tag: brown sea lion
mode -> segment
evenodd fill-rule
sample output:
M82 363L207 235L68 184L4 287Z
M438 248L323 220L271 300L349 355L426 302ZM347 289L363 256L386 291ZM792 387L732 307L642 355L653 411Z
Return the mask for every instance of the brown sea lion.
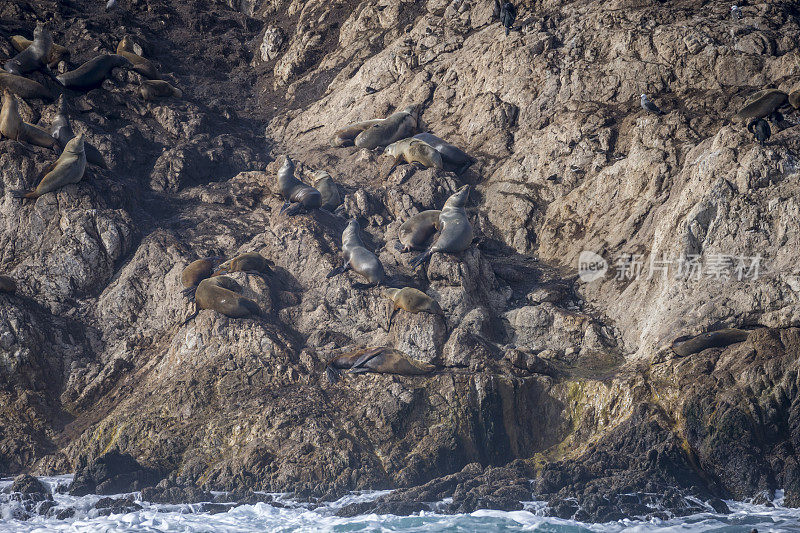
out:
M413 259L410 264L415 269L425 262L433 253L441 252L450 253L458 253L467 249L472 242L474 236L472 227L469 221L465 208L470 189L469 185L465 185L448 198L439 217L438 225L441 229L439 234L435 241L426 252Z
M295 166L291 159L287 156L285 156L284 162L277 175L278 194L286 201L282 207L281 213L285 212L289 216L294 215L305 209L311 209L320 208L322 203L322 197L319 191L314 188L307 185L294 176Z
M322 204L321 208L334 213L342 203L342 199L338 187L330 175L330 174L324 171L318 171L314 173L314 180L313 184L314 188L320 192Z
M116 53L127 58L133 65L132 70L139 73L144 77L150 80L159 80L161 77L154 65L147 59L139 55L134 52L133 43L130 37L126 35L117 46Z
M758 92L752 95L747 101L743 107L734 117L735 120L745 120L749 118L762 118L770 115L788 101L788 95L784 92L774 89L766 89Z
M210 309L232 318L240 318L261 315L261 310L255 302L240 295L241 287L233 280L225 276L218 276L202 280L197 287L195 294L195 312L179 325L184 325L197 316L201 309Z
M14 140L48 148L55 148L57 144L55 139L40 127L24 122L19 112L18 103L15 96L7 89L5 89L2 110L0 110L0 135Z
M103 80L109 76L113 68L121 67L130 68L134 65L126 58L122 56L114 54L103 54L92 59L86 62L76 69L72 71L67 72L56 77L63 86L74 89L91 89L101 84Z
M697 353L709 348L720 348L725 347L731 344L742 342L748 338L750 331L738 329L724 329L716 331L710 332L691 337L680 337L674 341L671 346L672 350L679 356L684 357Z
M192 299L197 287L201 281L212 276L215 270L224 258L217 256L214 256L196 260L185 267L181 274L181 283L184 288L182 293Z
M466 153L455 146L430 133L427 132L414 135L414 138L422 140L427 143L440 153L444 164L444 169L450 171L461 174L474 163L474 159Z
M417 289L410 287L405 287L400 289L394 288L390 288L383 291L383 295L393 301L393 306L388 317L388 328L390 328L393 317L399 308L412 313L427 312L444 316L442 309L437 302L425 293Z
M53 99L53 93L43 85L35 81L25 77L8 73L4 71L0 71L0 88L9 90L16 95L26 100L33 99L40 99L49 101Z
M340 375L340 370L349 369L351 373L361 373L366 372L387 373L403 375L420 375L429 373L436 369L434 365L413 359L404 353L396 349L388 347L378 347L374 348L364 348L340 354L331 358L326 365L326 376L331 383L335 383Z
M42 70L52 77L52 72L47 65L47 61L53 45L53 38L51 32L41 23L37 23L34 33L34 39L31 44L4 64L4 69L11 74L22 75L38 70Z
M237 256L230 260L219 265L211 276L217 276L234 272L244 272L248 274L258 275L263 278L267 274L271 272L271 268L275 263L265 258L260 254L255 252L249 252Z
M377 255L366 248L360 236L360 227L358 223L355 219L351 219L342 234L342 255L344 256L345 262L343 266L334 269L326 276L329 278L342 273L351 268L366 279L370 285L377 285L381 283L385 280L385 270Z
M352 146L356 137L362 132L368 128L383 121L385 119L374 119L370 120L353 123L335 132L331 144L334 146L339 147Z
M181 98L183 95L182 91L173 86L169 83L163 80L144 80L139 87L139 93L142 98L146 100L154 100L160 98L172 97Z
M17 289L17 285L14 279L8 276L4 275L0 275L0 292L9 293L14 294Z
M56 139L61 147L65 147L68 142L75 136L70 123L65 95L61 94L59 98L59 109L51 126L51 136ZM87 162L105 169L108 168L102 153L90 143L85 142L84 147L86 154Z
M442 169L444 166L441 154L430 145L422 140L411 137L399 140L389 145L385 148L384 154L394 157L394 160L387 174L387 177L394 168L403 162L410 163L418 163L427 168L433 168Z
M441 214L441 210L427 210L414 215L401 225L398 231L398 238L403 247L400 251L407 252L414 250L424 250L428 241L435 233L439 228L439 218Z
M47 58L48 67L55 68L61 60L65 60L69 57L70 51L66 48L60 45L53 43ZM18 52L22 52L34 43L30 40L20 35L13 35L10 39L12 45Z
M360 148L374 149L380 147L384 147L396 141L412 136L417 128L421 106L410 106L399 112L393 114L379 122L372 125L356 136L354 143Z
M78 183L83 177L87 165L84 147L84 134L79 134L67 143L60 157L51 165L43 171L44 177L33 191L12 191L13 196L19 198L35 199L42 195L56 190L68 184Z

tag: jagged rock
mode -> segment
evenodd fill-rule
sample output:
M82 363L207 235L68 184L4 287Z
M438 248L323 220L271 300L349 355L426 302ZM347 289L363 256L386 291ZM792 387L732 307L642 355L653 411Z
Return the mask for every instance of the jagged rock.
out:
M16 492L28 495L37 493L40 494L49 494L50 492L44 484L36 478L28 474L22 474L14 479L13 483L9 488L10 492Z
M160 476L156 471L142 467L134 458L127 454L122 454L116 451L111 451L99 457L77 471L70 487L70 494L74 496L81 496L92 493L99 494L116 494L140 490L157 482ZM101 501L108 502L112 499L106 498Z

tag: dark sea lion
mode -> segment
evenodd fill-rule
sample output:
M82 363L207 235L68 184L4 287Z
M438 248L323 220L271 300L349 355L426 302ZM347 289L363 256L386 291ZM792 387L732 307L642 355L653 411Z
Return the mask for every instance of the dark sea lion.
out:
M48 60L53 44L53 38L51 32L41 23L37 23L34 33L34 39L30 45L4 64L4 69L11 74L22 75L41 69L46 73L51 76L53 75L48 66Z
M789 94L788 99L789 102L795 110L800 110L800 89L795 89Z
M66 48L60 45L53 43L47 58L47 63L49 67L54 68L60 61L65 60L69 57L70 51ZM13 35L10 39L12 45L18 52L22 52L34 43L34 42L20 35Z
M249 252L237 256L230 260L219 265L211 276L217 276L234 272L243 272L249 274L257 275L263 278L267 274L271 272L271 268L275 263L265 258L260 254L255 252Z
M181 283L184 288L182 292L186 296L193 298L197 287L201 281L212 276L215 270L224 258L217 256L214 256L195 260L185 267L181 274Z
M65 147L68 142L75 136L70 124L67 106L65 97L62 93L59 98L59 110L51 126L51 136L56 139L61 147ZM101 152L88 142L84 142L84 148L86 155L87 162L105 169L108 168Z
M53 93L43 85L31 79L2 71L0 71L0 88L9 90L18 96L26 100L33 99L40 99L49 101L53 99Z
M114 54L103 54L92 59L86 62L75 70L67 72L56 77L63 86L74 89L91 89L101 84L103 80L109 76L113 68L121 67L130 68L134 65L126 58L122 56Z
M3 136L14 140L48 148L55 148L57 144L55 139L40 127L24 122L19 112L18 103L15 96L7 89L5 89L2 110L0 110L0 132Z
M133 43L129 36L125 35L118 45L116 51L117 54L127 58L133 65L132 70L139 73L144 77L150 80L159 80L161 77L154 65L147 59L139 55L134 52Z
M384 268L378 257L372 252L366 248L360 236L360 227L358 223L355 219L351 219L342 234L342 251L345 261L343 266L334 269L326 276L329 278L342 273L350 268L368 280L369 285L377 285L383 282L385 278L385 273Z
M762 118L757 119L753 119L747 126L748 131L752 133L757 141L758 141L763 147L771 135L771 130L767 121Z
M34 199L45 194L56 190L68 184L78 183L83 177L87 164L84 146L84 134L79 134L67 143L60 157L51 165L43 171L44 177L33 191L12 191L13 195L18 198Z
M430 145L422 140L411 137L394 142L385 148L384 154L394 157L394 161L387 174L387 177L394 168L402 162L411 163L418 163L427 168L432 168L443 169L444 166L441 154Z
M14 294L17 289L17 285L14 279L8 276L4 275L0 275L0 292L9 293Z
M335 132L331 143L333 146L340 147L350 146L354 145L354 141L357 136L366 129L385 120L383 119L374 119L370 120L358 122L349 125L344 128L340 129Z
M710 332L691 337L680 337L673 342L671 346L672 350L679 356L684 357L697 353L709 348L721 348L736 343L745 341L748 337L750 332L746 330L736 329L724 329L716 331Z
M766 117L788 102L788 95L784 92L773 89L766 89L758 92L752 95L747 101L743 107L734 117L735 120L744 120L750 118L758 119Z
M410 287L405 287L400 289L394 288L390 288L383 291L383 295L393 301L393 306L388 318L388 328L390 328L393 317L399 308L412 313L426 312L445 316L437 301L418 289Z
M285 212L290 216L298 213L304 209L313 209L320 208L322 204L322 197L319 191L314 188L307 185L294 176L295 165L289 157L285 155L285 160L277 175L278 194L286 200L280 212Z
M210 309L232 318L240 318L261 315L261 310L255 302L240 295L241 287L233 280L225 276L218 276L205 279L200 282L195 292L195 312L179 325L184 325L197 316L201 309Z
M473 230L466 213L465 207L469 193L469 185L465 185L447 199L439 218L440 233L433 244L428 250L411 261L411 266L415 269L425 262L435 252L458 253L468 249L473 239Z
M342 204L342 199L338 188L329 173L322 171L318 171L314 173L314 188L320 192L322 204L320 208L333 212Z
M326 366L326 376L331 383L335 383L340 375L340 370L349 369L351 373L361 373L366 372L387 373L403 375L420 375L429 373L436 369L434 365L413 359L401 351L388 347L378 347L376 348L364 348L337 355L330 359Z
M396 141L412 136L417 128L421 106L410 106L399 112L393 114L377 123L373 124L357 135L354 142L360 148L374 149L380 147L384 147Z
M146 100L154 100L160 98L175 97L180 99L183 95L181 90L173 86L165 80L144 80L139 87L139 93L142 98Z
M427 210L414 215L401 225L398 232L398 236L400 243L404 246L401 251L406 252L413 250L424 250L428 241L438 229L439 219L442 210Z
M427 143L440 153L446 170L460 174L467 170L474 162L473 158L455 146L428 132L414 135L414 138L420 139Z

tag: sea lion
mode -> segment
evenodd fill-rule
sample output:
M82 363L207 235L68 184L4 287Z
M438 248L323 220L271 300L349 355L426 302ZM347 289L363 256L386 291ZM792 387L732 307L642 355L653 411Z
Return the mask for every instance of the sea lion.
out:
M133 43L127 34L119 43L116 50L117 54L127 58L133 65L132 69L146 78L150 80L159 80L161 77L154 65L147 59L135 53L133 47Z
M342 204L342 199L338 188L329 173L322 171L318 171L314 173L314 180L313 184L315 189L319 191L321 195L321 208L333 212Z
M499 0L495 0L495 11L505 29L505 35L508 36L510 31L512 28L518 13L516 6L512 3L508 1L503 2L501 6Z
M41 23L37 23L34 32L34 38L31 44L4 64L4 69L11 74L22 75L41 69L50 76L54 76L47 65L49 56L53 45L53 38L51 32Z
M474 159L464 152L455 146L428 132L415 134L414 138L422 140L427 143L440 153L446 170L461 174L474 163Z
M412 268L416 269L428 259L435 252L457 253L466 250L470 245L473 239L473 230L466 213L465 207L470 190L469 185L465 185L448 198L439 217L440 234L428 250L411 261Z
M734 116L734 120L744 120L750 118L758 119L769 116L772 112L786 104L788 100L788 95L784 92L773 89L766 89L758 92L752 95L747 101L741 110Z
M8 276L4 275L0 275L0 292L11 293L11 294L16 293L17 285L14 279Z
M0 132L3 136L20 142L24 142L48 148L55 148L56 144L56 140L40 127L24 122L19 112L18 103L15 96L7 89L5 89L2 110L0 110Z
M304 209L312 209L321 207L322 201L322 197L319 191L314 188L307 185L294 176L295 165L289 157L285 156L284 162L277 175L278 192L285 202L280 212L285 212L290 216L298 213Z
M70 124L65 96L62 94L59 98L59 110L51 126L51 136L56 139L61 147L65 147L68 142L75 136ZM84 142L84 148L86 155L87 162L105 169L108 168L101 152L88 142Z
M362 132L368 128L383 121L385 119L373 119L371 120L357 122L349 125L344 128L337 130L334 134L331 144L336 147L354 146L354 139Z
M33 99L40 99L49 101L53 99L53 95L51 91L41 84L28 78L8 73L4 71L0 71L0 88L8 90L26 100Z
M60 61L65 60L69 57L70 51L66 48L60 45L53 43L47 58L47 65L52 68L56 67ZM34 43L30 40L20 35L13 35L10 39L12 45L18 52L22 52Z
M181 90L162 80L144 80L139 87L139 95L145 100L154 100L158 98L175 97L180 99L183 95Z
M445 315L437 302L425 293L417 289L410 287L405 287L400 289L394 288L390 288L383 291L383 295L393 301L393 306L388 317L388 328L390 328L393 317L399 308L413 313L426 312L434 314Z
M255 252L249 252L237 256L230 260L219 265L211 276L217 276L234 272L243 272L249 274L257 275L264 278L266 274L270 273L274 263Z
M788 100L789 102L795 110L800 110L800 89L796 89L789 93Z
M197 316L201 309L210 309L232 318L241 318L251 316L259 316L261 311L257 304L253 301L240 295L241 287L232 279L225 276L218 276L202 280L198 285L195 292L195 312L179 325L184 325Z
M68 184L78 183L83 177L87 164L84 146L84 134L79 134L67 143L60 157L51 165L43 171L44 176L36 188L32 191L12 191L13 197L33 199L56 190Z
M408 163L418 163L427 168L434 168L441 169L444 167L442 158L440 153L427 143L421 140L410 137L411 138L402 139L391 144L386 147L384 153L395 158L387 174L387 177L395 167L404 161Z
M685 336L680 337L673 341L671 348L678 356L685 357L702 351L709 348L721 348L736 343L745 341L748 337L750 332L746 330L736 329L724 329L716 331L710 332L691 337Z
M342 273L351 268L356 272L366 278L370 285L377 285L383 282L385 278L385 272L382 264L377 256L372 252L366 248L359 234L360 230L360 226L355 219L351 219L342 234L342 254L345 260L344 265L334 269L326 276L329 278Z
M436 369L432 364L413 359L404 353L396 349L388 347L376 347L359 349L334 356L326 364L326 376L331 383L335 383L340 375L340 370L349 369L351 373L361 373L366 372L387 373L405 375L420 375L429 373Z
M752 133L757 141L763 146L765 145L765 141L768 140L771 135L771 130L767 121L762 118L757 119L753 119L747 126L748 131Z
M197 287L201 281L212 276L215 270L223 258L218 256L213 256L195 260L185 267L181 274L181 283L184 288L181 293L193 299Z
M420 109L421 106L415 105L406 108L370 126L355 137L355 145L360 148L374 149L378 147L384 147L396 141L412 136L417 128Z
M126 58L116 54L103 54L92 59L86 62L76 69L57 76L56 78L64 87L76 89L88 89L93 88L102 83L110 74L113 68L120 67L130 68L134 65Z
M441 210L425 210L413 216L401 225L398 231L398 236L400 243L404 246L400 251L408 252L414 249L420 250L424 249L429 239L439 228L439 217L441 214Z

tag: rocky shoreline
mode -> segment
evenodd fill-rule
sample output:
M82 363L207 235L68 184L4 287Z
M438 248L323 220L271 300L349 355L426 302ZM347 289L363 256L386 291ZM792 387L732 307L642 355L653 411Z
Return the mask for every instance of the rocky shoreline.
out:
M800 10L789 0L748 3L737 20L727 6L669 0L654 8L629 2L520 2L516 26L507 38L486 0L219 1L119 0L120 9L105 11L101 2L0 0L0 57L15 53L3 35L30 34L38 21L48 21L57 42L71 49L59 72L114 49L124 34L182 91L182 97L153 102L138 98L139 73L119 69L93 91L66 91L75 131L104 154L108 168L92 167L82 181L23 204L11 192L33 184L53 152L7 139L0 139L0 271L15 278L17 293L0 295L0 475L76 473L71 494L141 492L148 502L232 504L209 498L210 490L234 493L233 502L263 501L260 492L290 492L303 501L330 502L352 491L391 489L391 494L343 508L342 516L370 512L408 514L431 508L455 514L482 509L518 510L524 501L546 500L549 515L590 522L727 510L723 499L769 502L783 489L785 506L800 506L799 426L800 274L798 270L800 147L796 112L762 146L733 115L754 92L768 87L791 93L800 81ZM330 145L336 130L350 123L384 116L420 103L421 126L466 151L477 162L462 174L404 164L387 174L392 161L375 150ZM274 264L267 275L229 274L263 313L257 319L232 319L207 309L183 326L194 307L181 295L181 271L197 258L257 252ZM478 238L460 254L436 254L416 272L397 238L401 223L421 211L437 209L464 184L472 187L466 211ZM399 313L387 324L387 300L378 288L359 288L355 273L324 277L341 263L341 235L349 218L358 219L365 247L376 254L391 278L434 297L444 314ZM365 346L391 346L437 369L428 375L349 374L333 385L324 376L332 355ZM344 197L341 216L321 209L286 217L276 182L282 155L292 156L298 178L311 184L318 171L328 172ZM705 276L685 277L617 270L619 258L636 255L642 269L691 255L703 260ZM746 340L680 356L670 348L673 340L728 328L744 330ZM48 495L29 477L20 477L12 491L26 496L25 513L48 513ZM578 277L578 259L585 250L607 260L608 274L590 283ZM25 121L51 125L59 106L47 101L19 102ZM735 261L758 256L764 268L737 276ZM666 114L647 113L639 105L640 93L648 93ZM128 500L102 502L110 514L137 504ZM729 258L728 270L707 274L720 256Z

